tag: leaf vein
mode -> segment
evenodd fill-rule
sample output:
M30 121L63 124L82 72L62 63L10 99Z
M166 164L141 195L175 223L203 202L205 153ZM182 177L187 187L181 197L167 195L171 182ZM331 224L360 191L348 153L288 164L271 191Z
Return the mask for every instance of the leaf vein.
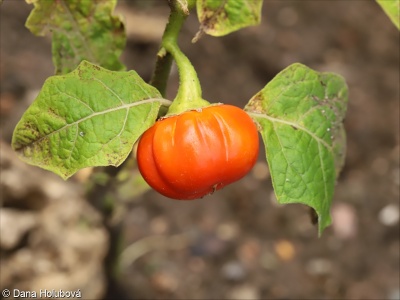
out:
M135 106L150 103L153 105L154 102L160 102L162 106L163 105L170 105L171 101L161 98L152 98L148 99L142 100L136 102L120 105L122 106L117 107L113 107L102 111L96 112L92 114L68 124L67 124L52 132L48 134L43 136L37 140L25 145L20 149L22 149L29 146L30 144L39 143L43 140L50 137L51 136L58 133L63 130L92 118L101 115L116 111L123 109L129 109Z
M69 18L74 28L74 31L77 32L80 39L85 47L90 58L89 60L93 62L93 63L98 61L97 60L95 57L95 56L87 42L88 39L87 39L83 33L82 34L81 28L78 23L73 14L66 3L64 1L60 1L61 5L65 8L68 14L68 18Z
M301 173L289 163L289 159L287 157L285 153L285 151L281 151L286 161L288 167L294 171L300 178L304 185L307 187L308 185L305 181ZM281 139L275 128L275 125L272 121L272 125L274 129L276 135L279 143L281 147L281 149L285 149L281 141ZM284 182L284 184L282 188L284 189L286 183L288 178L286 178Z
M326 142L315 134L306 128L296 123L288 121L275 118L264 114L256 113L249 113L249 115L253 116L256 118L261 118L266 119L272 122L272 123L276 122L288 125L296 128L303 131L309 135L319 143L323 145L326 149L327 148L332 154L333 152L332 146L331 146Z
M103 82L97 78L94 78L92 79L98 82L102 85L109 91L120 101L123 106L125 103L119 96L116 92L109 87Z
M69 94L62 91L60 91L60 93L66 95L66 96L78 101L79 102L82 104L94 113L95 111L86 103L82 100Z
M79 126L80 125L76 124L76 132L72 147L70 151L70 153L67 159L69 162L72 156L73 150L74 150L76 145L76 141L78 137L79 132L78 128L79 130Z
M327 183L326 179L325 168L322 157L323 156L319 155L321 168L323 180L324 192L324 200L327 200L328 198ZM322 150L321 151L320 146L322 145L318 144L318 148L320 153ZM324 203L326 202L321 202Z

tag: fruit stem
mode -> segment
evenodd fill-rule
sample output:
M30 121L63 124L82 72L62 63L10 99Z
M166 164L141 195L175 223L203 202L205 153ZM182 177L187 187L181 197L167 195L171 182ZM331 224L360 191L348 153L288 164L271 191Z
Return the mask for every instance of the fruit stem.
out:
M196 72L190 61L180 49L177 42L179 33L182 26L189 13L189 7L193 6L194 1L189 1L189 4L178 0L170 0L169 3L171 10L168 23L165 29L163 36L160 50L158 54L159 60L164 60L165 66L168 70L168 72L164 69L162 72L159 67L160 76L157 79L157 67L161 66L157 63L155 76L153 77L152 82L157 88L161 89L160 93L165 93L166 84L167 78L165 78L166 73L168 76L172 60L168 58L170 54L175 61L178 68L180 82L177 94L172 104L168 110L167 115L175 115L191 109L198 109L211 104L202 98L202 93L200 83ZM165 79L164 83L161 79L163 75Z

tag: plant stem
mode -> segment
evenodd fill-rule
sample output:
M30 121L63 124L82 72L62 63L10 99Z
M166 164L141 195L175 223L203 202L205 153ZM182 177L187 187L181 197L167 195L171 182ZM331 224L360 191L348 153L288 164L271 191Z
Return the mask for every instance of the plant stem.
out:
M171 55L172 54L167 53L164 48L162 48L157 55L157 60L155 68L152 79L151 78L150 84L159 90L159 91L164 98L166 97L166 89L169 76L172 64L173 59Z
M201 108L210 104L201 97L202 93L200 84L196 72L189 59L183 53L180 49L177 43L179 32L188 14L188 7L183 5L182 1L170 0L169 2L171 10L168 23L164 32L162 40L161 48L158 54L158 58L154 75L151 82L164 96L173 57L178 67L180 81L180 85L176 97L169 109L167 115L179 114L187 110ZM192 6L194 2L190 0L189 5Z

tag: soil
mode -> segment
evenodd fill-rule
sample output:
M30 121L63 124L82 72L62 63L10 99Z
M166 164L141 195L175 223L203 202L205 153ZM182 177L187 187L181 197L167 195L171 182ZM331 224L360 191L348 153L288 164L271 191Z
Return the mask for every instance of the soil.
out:
M190 43L199 27L196 15L192 14L184 25L180 42L182 49L192 61L199 75L205 98L212 102L230 103L241 107L280 71L292 63L299 62L319 71L337 72L345 78L349 86L350 100L345 125L347 132L347 153L345 165L336 186L332 209L333 224L318 238L317 229L311 222L309 209L301 205L278 205L274 195L263 148L256 166L248 176L216 193L201 200L185 202L170 200L150 190L119 200L111 225L117 225L122 236L110 236L110 224L105 226L100 212L95 210L84 198L87 173L82 172L65 182L53 174L22 163L10 148L12 132L20 117L35 97L46 79L54 73L51 56L51 37L35 37L23 26L32 7L23 1L6 0L0 5L1 127L0 290L37 291L44 289L82 292L83 299L400 299L399 272L399 191L400 187L399 88L399 33L375 1L264 1L262 25L244 29L220 38L204 36L195 44ZM122 58L128 69L134 69L147 81L151 78L159 43L169 13L166 1L120 1L116 12L125 16L129 41ZM110 244L122 252L111 281L104 263ZM173 67L167 95L172 99L177 89L178 75Z

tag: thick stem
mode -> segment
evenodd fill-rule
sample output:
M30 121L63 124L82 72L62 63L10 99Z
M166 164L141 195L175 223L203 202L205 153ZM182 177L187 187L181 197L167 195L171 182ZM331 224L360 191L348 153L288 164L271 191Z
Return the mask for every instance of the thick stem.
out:
M165 29L163 34L161 48L157 55L157 60L155 70L152 78L150 83L159 90L163 97L165 97L167 84L170 73L171 68L173 59L172 55L165 49L164 44L164 40L176 41L180 30L187 16L177 7L176 1L169 1L169 3L171 10L168 22Z
M188 7L183 6L179 1L175 0L170 1L171 12L169 17L169 21L163 35L161 48L158 55L158 59L155 72L151 83L163 94L165 91L172 61L170 57L171 54L176 63L179 71L180 83L176 97L169 109L167 115L171 115L178 114L191 109L198 109L210 104L200 96L202 96L201 87L195 70L188 58L182 52L179 48L177 42L180 30L188 14ZM189 1L189 5L193 7L193 1Z
M178 114L191 109L198 109L211 104L202 98L202 93L200 84L198 79L197 74L194 69L188 58L182 53L176 43L168 43L164 45L164 46L167 51L172 54L175 60L178 67L180 82L179 88L176 97L170 107L168 111L168 115Z

